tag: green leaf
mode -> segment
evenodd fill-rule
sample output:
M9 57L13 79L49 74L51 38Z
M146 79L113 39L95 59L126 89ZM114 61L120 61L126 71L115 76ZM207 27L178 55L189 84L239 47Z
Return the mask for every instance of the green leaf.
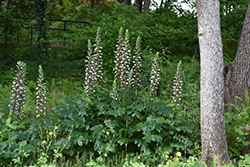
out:
M244 141L242 142L244 146L248 146L250 143L249 141Z
M92 136L93 134L94 138L99 139L103 136L104 136L104 135L106 132L105 127L104 129L103 125L97 125L93 126L90 130L92 131Z
M106 110L106 104L102 102L98 102L96 105L97 109L99 109L99 111L103 111Z
M6 121L5 125L10 128L14 130L18 127L12 125L10 122L11 122L11 118L8 118Z
M121 108L119 108L118 111L118 115L120 116L125 114L126 113L126 109L123 107Z
M177 131L178 131L182 130L178 127L174 129Z
M141 111L147 108L142 104L136 104L136 106L135 104L133 108L139 111Z
M156 142L162 141L163 140L161 136L155 135L150 134L152 133L146 133L144 137L143 136L143 140L147 143L150 143L151 141Z
M157 118L156 122L160 124L161 124L165 123L165 119L162 117L158 117L160 118Z
M111 110L108 110L106 114L109 115L111 115L117 117L118 116L118 112L115 110L109 109Z
M97 163L94 161L92 160L90 161L85 165L90 167L94 166L97 166Z
M78 113L79 116L83 116L87 115L87 114L86 110L82 109L80 109Z
M244 96L244 103L243 101L244 107L250 106L249 105L249 100L248 91L246 89Z
M172 147L178 148L177 149L178 151L180 147L181 148L184 146L182 144L178 143L171 142L170 145Z
M118 138L118 143L121 145L131 142L131 139L129 138Z
M82 140L78 140L78 145L81 146L82 146L83 142L82 144Z
M116 109L121 107L121 106L117 101L113 100L112 99L111 106L112 108Z
M104 122L105 125L109 128L112 133L115 133L115 130L114 129L119 125L117 121L109 119L106 119Z
M11 120L11 118L9 116L7 120L6 119L6 124L10 124Z
M137 131L140 131L141 130L145 132L146 130L147 132L149 128L147 124L148 123L142 122L141 122L136 125Z
M238 96L235 97L237 98L243 102L242 98L241 98Z
M68 119L69 117L73 122L75 120L72 112L71 111L68 115Z

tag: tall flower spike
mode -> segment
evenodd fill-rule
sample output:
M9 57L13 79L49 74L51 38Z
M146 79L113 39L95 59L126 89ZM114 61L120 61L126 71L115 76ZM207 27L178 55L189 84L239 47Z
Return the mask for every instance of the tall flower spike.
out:
M88 41L88 51L87 60L84 61L88 64L86 64L85 75L85 92L87 95L88 96L95 95L93 94L95 91L95 84L97 79L96 78L95 61L94 57L92 56L92 52L91 43L89 39Z
M159 79L159 70L160 70L158 66L158 62L157 61L159 53L157 52L155 57L154 60L154 64L153 62L150 78L150 100L153 100L153 96L156 94L156 90L158 89Z
M94 53L93 57L95 61L94 63L95 65L96 76L96 81L97 81L96 83L98 87L99 88L100 88L103 82L103 77L102 79L103 74L103 70L102 63L103 62L102 57L102 51L101 42L100 27L98 27L96 38L95 40L96 44L93 45L95 46Z
M129 80L129 85L133 84L132 83L132 81L133 77L132 79L133 73L133 69L131 69L129 73L129 77L128 82Z
M46 106L45 108L46 100L46 91L45 84L47 83L43 83L44 77L43 69L42 68L40 64L39 66L39 75L37 83L38 85L36 89L37 90L36 97L36 111L37 115L35 116L39 117L42 116L46 116Z
M26 82L25 81L26 69L26 65L24 62L18 61L17 64L17 70L15 70L16 74L15 73L15 77L13 77L14 81L13 80L12 90L11 103L8 105L10 109L10 113L12 114L12 120L14 115L18 116L21 118L24 111L23 107L25 103Z
M125 90L126 88L129 84L129 80L130 66L130 60L131 52L129 44L129 35L128 30L126 30L125 35L125 39L123 43L121 62L121 72L120 72L121 74L120 79L121 89Z
M116 81L117 85L118 83L117 87L118 89L120 88L119 84L120 86L119 82L120 84L121 73L122 69L121 68L123 50L123 28L121 27L119 31L119 34L117 43L116 48L117 48L116 52L115 61L114 60L115 64L115 70L114 68L115 73L115 77L114 77Z
M177 104L178 106L179 104L179 103L181 100L182 85L181 68L181 61L180 61L177 66L177 69L174 82L173 93L173 100L172 102Z
M132 68L134 73L132 79L131 83L133 88L133 89L137 90L140 86L141 81L140 77L141 69L140 71L141 64L141 60L142 60L140 55L141 55L140 45L141 39L139 35L136 42L135 55L133 57L133 66Z
M116 83L117 85L116 80L114 80L113 83L112 92L111 93L111 97L115 100L117 100L117 87Z

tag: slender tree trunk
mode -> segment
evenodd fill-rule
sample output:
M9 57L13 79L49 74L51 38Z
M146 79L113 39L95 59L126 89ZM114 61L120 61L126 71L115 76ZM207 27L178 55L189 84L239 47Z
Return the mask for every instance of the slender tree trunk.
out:
M161 0L160 7L164 6L163 5L163 1L165 0Z
M151 3L150 0L144 0L143 10L143 14L145 14L149 11L150 3Z
M235 97L237 96L243 99L244 99L244 94L245 90L250 91L250 40L249 36L250 24L250 0L249 3L246 14L241 34L241 36L236 56L232 64L228 66L228 71L225 82L225 104L231 103L232 104L238 104L238 105L242 104L240 100ZM226 108L230 110L232 110L230 106Z
M141 14L142 8L142 4L143 0L135 0L135 2L138 6L138 9Z
M125 4L127 5L131 5L131 0L125 0Z
M215 156L219 167L224 163L229 162L228 148L227 147L225 126L224 105L224 89L223 66L223 56L221 35L220 24L220 5L219 0L196 0L196 4L198 16L198 31L201 61L200 86L201 93L200 97L201 119L201 130L202 152L202 160L204 160L208 166L211 166L213 156Z
M123 3L125 1L123 0L116 0L120 3Z

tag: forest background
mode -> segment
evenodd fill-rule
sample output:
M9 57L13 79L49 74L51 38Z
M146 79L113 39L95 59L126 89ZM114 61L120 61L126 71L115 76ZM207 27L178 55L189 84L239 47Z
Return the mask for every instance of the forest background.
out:
M179 133L171 139L172 141L184 139L190 141L191 145L181 142L171 146L171 152L180 151L188 156L193 155L199 156L200 152L199 93L199 49L197 29L197 16L194 3L188 0L184 1L194 10L184 10L174 1L167 1L159 6L155 5L155 10L149 10L145 12L135 4L126 6L122 3L84 3L76 0L56 1L47 1L46 13L42 13L44 22L48 28L64 28L64 22L50 20L56 19L67 20L83 21L87 23L79 23L67 22L67 32L56 30L47 30L43 43L44 48L38 47L39 32L34 30L31 42L31 29L26 27L38 26L39 22L37 11L31 7L36 1L2 1L0 11L0 81L0 89L1 117L5 117L9 110L6 106L10 101L12 83L17 61L24 61L27 65L27 103L24 107L26 113L24 117L34 116L36 80L39 74L38 69L39 65L43 66L49 103L47 107L47 113L59 112L59 107L64 107L63 103L71 103L60 98L75 97L85 94L83 87L85 75L86 58L88 49L88 39L95 44L96 32L99 26L101 31L104 77L107 91L112 89L114 79L115 53L118 35L121 26L124 30L128 29L131 49L135 48L137 36L141 36L142 68L142 90L146 90L149 86L149 79L152 63L156 53L159 52L160 81L154 102L162 102L171 106L173 89L173 81L175 76L177 64L181 59L182 63L183 87L182 100L177 110L184 115L187 122L193 125L189 127L197 135L193 136L189 133L185 134L185 130L181 129L182 133ZM220 0L221 10L221 31L225 66L231 64L236 54L248 3L248 0L240 0L236 1ZM242 149L249 145L245 134L235 133L244 125L237 125L241 120L234 120L230 114L226 118L231 121L226 122L228 143L230 157L235 158L249 153L249 149ZM89 143L83 139L72 132L73 140L70 147L71 151L65 151L72 156L76 153L83 150L76 150L77 145L85 145L81 142ZM17 145L9 147L9 152L2 146L2 155L5 162L13 158L11 152L20 145L21 141L15 141ZM119 141L121 147L116 150L122 150L128 137L124 136ZM129 152L138 152L142 146L138 145L138 150L133 150L132 145ZM50 129L56 122L51 122L45 128ZM6 142L6 136L2 135L1 140ZM16 133L15 130L8 130L9 134ZM177 124L173 129L173 133L178 130ZM151 146L141 145L152 151ZM85 148L89 152L93 151L89 146ZM60 126L65 128L70 126L65 124ZM4 118L1 126L6 125ZM60 137L64 139L66 131ZM177 121L183 119L178 116ZM31 127L30 131L36 131ZM98 138L94 136L92 141ZM34 147L39 145L30 144ZM236 140L240 135L240 140ZM25 128L22 127L23 133Z

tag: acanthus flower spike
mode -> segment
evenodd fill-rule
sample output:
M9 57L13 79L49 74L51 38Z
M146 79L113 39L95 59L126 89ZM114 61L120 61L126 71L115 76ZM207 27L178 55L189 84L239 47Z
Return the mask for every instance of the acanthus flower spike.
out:
M141 66L141 60L142 60L140 55L141 55L140 45L141 39L139 35L136 42L135 55L133 57L133 66L132 68L134 73L133 74L131 84L133 88L133 89L137 91L140 86L141 80L140 74L141 72L140 68Z
M17 70L15 70L16 73L14 78L13 76L14 82L13 80L12 90L11 103L8 105L10 109L11 119L12 121L14 115L17 116L17 119L22 118L22 114L24 111L23 106L24 108L25 100L26 84L25 80L26 70L26 65L24 62L20 61L18 61L17 64Z
M44 77L43 69L42 68L40 64L39 66L39 77L37 83L38 85L36 89L37 90L36 97L37 97L36 100L36 106L37 110L36 111L37 115L35 116L39 117L42 116L46 116L46 105L45 107L46 101L46 91L45 84L47 83L43 83Z
M179 105L180 101L181 103L182 89L182 83L181 68L181 61L180 61L177 66L177 70L176 71L174 83L173 90L173 94L174 96L172 97L173 99L173 101L171 102L176 103L176 105Z
M150 78L150 100L153 100L153 96L156 95L156 90L158 89L159 81L159 72L160 70L158 66L159 66L157 61L159 53L157 52L155 57L154 60L154 64L153 62Z
M86 64L85 75L85 94L86 92L87 96L91 96L94 95L95 89L95 84L97 79L96 76L95 64L95 60L92 54L92 52L91 43L89 39L88 42L88 51L86 63L88 64Z

